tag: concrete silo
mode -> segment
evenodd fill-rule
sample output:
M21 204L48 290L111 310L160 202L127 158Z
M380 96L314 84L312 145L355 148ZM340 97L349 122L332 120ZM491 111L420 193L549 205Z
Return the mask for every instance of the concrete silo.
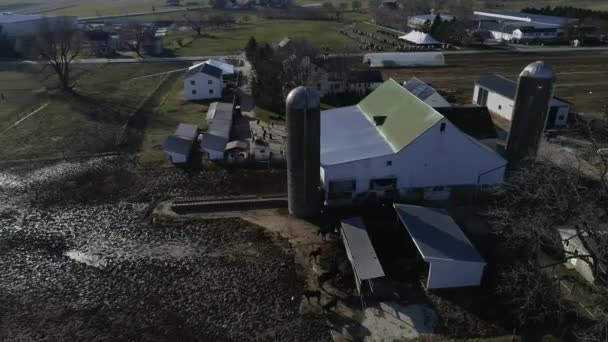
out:
M320 209L320 195L319 191L320 171L320 99L316 91L306 87L298 87L290 92L286 101L287 123L287 157L288 179L288 205L290 214L303 218L312 217L318 214Z
M550 107L550 103L553 96L555 80L555 76L553 71L550 66L541 61L537 61L528 65L520 74L516 92L510 131L507 140L506 157L510 164L516 164L525 159L532 159L536 158L545 127Z

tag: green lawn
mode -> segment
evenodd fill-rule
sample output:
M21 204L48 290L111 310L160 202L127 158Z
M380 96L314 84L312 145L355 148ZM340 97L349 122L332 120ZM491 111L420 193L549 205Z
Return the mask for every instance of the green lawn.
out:
M131 81L130 78L153 74L182 67L184 65L160 64L138 64L80 65L74 71L78 78L76 95L66 95L52 88L54 76L46 80L37 67L24 67L13 70L0 70L0 92L4 92L8 102L0 104L0 120L2 127L7 127L43 103L50 103L47 107L18 125L0 134L0 159L40 158L113 151L117 137L129 116L143 99L153 90L160 80L161 76L150 77Z
M189 123L198 125L202 129L206 128L204 117L208 106L200 104L186 101L184 96L183 83L181 77L172 84L170 92L166 94L158 106L154 111L148 122L141 149L140 161L144 163L150 163L161 162L166 159L164 154L161 149L161 146L166 137L172 134L179 123Z
M207 37L199 37L190 33L170 34L164 43L168 46L175 46L175 40L179 38L194 38L191 44L175 50L175 54L179 56L191 56L211 54L218 54L241 53L251 35L261 42L275 43L286 37L307 39L310 43L320 46L325 44L333 49L350 48L356 47L354 41L342 35L337 31L345 24L336 22L321 21L281 20L257 20L249 23L241 24L236 27L224 29L215 29L207 31Z

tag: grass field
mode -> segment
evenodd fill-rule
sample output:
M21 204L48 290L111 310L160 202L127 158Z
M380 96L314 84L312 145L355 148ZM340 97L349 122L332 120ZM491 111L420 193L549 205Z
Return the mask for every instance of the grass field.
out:
M79 65L77 70L78 80L75 95L69 95L44 87L53 85L52 78L45 80L37 67L23 67L13 70L0 70L0 91L6 94L7 101L0 104L1 127L7 127L44 103L50 103L46 108L0 135L0 160L32 158L40 158L113 151L116 139L126 121L138 105L154 88L160 80L159 76L130 81L127 79L180 68L174 64L158 64L140 64L136 66L125 64L95 65Z
M527 53L523 54L501 53L494 53L471 55L446 55L447 67L433 68L387 69L382 72L385 78L393 78L400 83L414 76L431 83L440 90L452 91L464 102L470 103L474 87L474 82L483 76L496 73L512 79L516 78L526 65L537 60L542 60L551 65L556 73L557 81L556 95L573 103L573 110L577 112L592 113L598 113L608 108L608 83L606 79L608 75L608 59L606 54L601 52L577 52L573 53Z
M141 149L140 162L147 163L160 162L166 159L164 154L161 149L161 145L167 136L172 134L179 123L189 123L198 125L202 129L206 129L204 118L208 106L186 101L184 97L183 83L180 77L172 86L170 91L164 97L161 101L159 106L152 112L148 122Z
M303 38L318 46L327 45L333 49L350 48L356 47L354 41L338 33L338 29L344 25L342 23L323 21L273 20L257 20L250 23L240 24L235 28L207 30L207 37L198 37L189 32L169 35L165 41L166 45L175 47L174 41L179 38L185 39L193 38L192 42L188 45L175 50L175 54L179 56L191 56L211 54L228 54L241 52L251 36L255 37L258 42L276 43L285 37L296 38Z

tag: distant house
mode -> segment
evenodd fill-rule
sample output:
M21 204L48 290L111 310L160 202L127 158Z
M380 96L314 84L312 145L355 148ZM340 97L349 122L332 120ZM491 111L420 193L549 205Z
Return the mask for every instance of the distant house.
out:
M202 63L193 66L188 69L183 78L184 88L184 95L188 101L199 100L218 99L222 97L222 91L223 85L222 76L223 72L222 69L207 63Z
M322 97L331 94L341 94L347 92L364 95L374 90L383 83L383 78L380 70L358 69L347 66L338 58L317 58L312 65L309 85L316 89Z
M226 160L230 163L240 163L246 161L249 157L250 147L249 142L245 141L240 141L232 141L226 144L225 151Z
M233 119L233 106L231 103L217 102L213 102L209 107L206 118L208 129L203 135L200 147L205 152L208 154L210 160L219 160L224 159L227 145L231 139L231 135Z
M119 46L119 40L118 36L105 31L97 30L86 31L85 35L88 43L90 54L95 56L102 57L106 57L111 56L115 54Z
M486 107L493 113L498 121L508 122L512 119L517 83L498 75L491 75L482 78L475 82L475 86L473 96L473 103ZM547 127L562 127L567 125L569 113L570 113L571 103L555 96L551 101L549 115L547 122Z
M427 84L421 80L413 76L409 81L403 83L404 88L408 90L412 94L432 107L449 107L452 105L431 86Z
M558 229L564 250L568 252L566 256L577 255L591 255L591 259L594 263L598 261L598 270L605 278L608 274L608 264L603 263L599 260L608 260L608 253L602 249L608 239L608 226L604 225L599 225L595 230L598 234L598 239L603 239L604 243L598 241L594 241L588 234L584 233L580 236L574 227L559 227ZM591 283L595 282L596 278L590 264L580 258L571 258L566 262L566 266L575 270L586 280Z
M445 22L451 21L456 18L453 16L441 14L425 14L427 15L416 15L408 17L408 26L415 29L421 29L428 25L430 25L434 22L435 18L439 15L440 19Z

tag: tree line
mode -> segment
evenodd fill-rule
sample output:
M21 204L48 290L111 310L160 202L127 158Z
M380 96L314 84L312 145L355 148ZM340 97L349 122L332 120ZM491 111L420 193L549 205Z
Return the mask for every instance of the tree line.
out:
M528 7L521 10L521 12L525 13L556 16L583 19L599 19L608 21L608 11L603 11L580 8L572 6L556 6L554 7L548 6L540 8Z

